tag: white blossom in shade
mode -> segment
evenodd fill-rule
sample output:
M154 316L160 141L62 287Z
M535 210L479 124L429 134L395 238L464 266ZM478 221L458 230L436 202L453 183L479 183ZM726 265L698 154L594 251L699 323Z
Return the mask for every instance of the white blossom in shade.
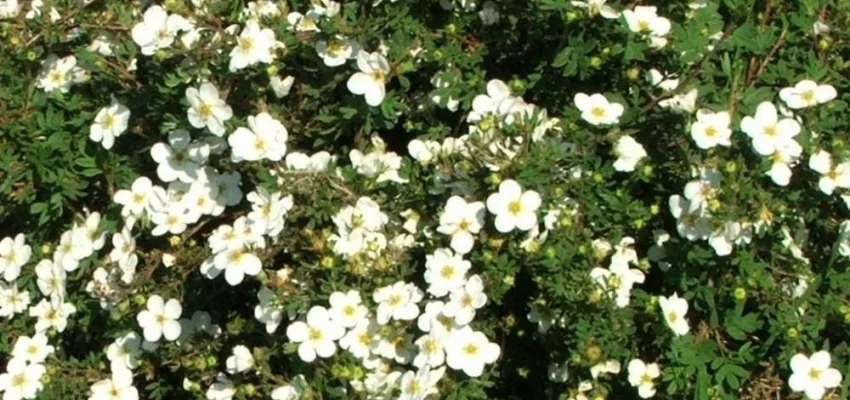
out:
M415 357L416 347L413 343L413 335L409 334L400 333L382 336L378 341L377 346L373 349L375 354L387 360L391 360L403 365L410 364Z
M293 76L286 76L285 78L281 78L277 76L270 77L269 85L274 93L275 97L279 99L287 96L290 92L295 80Z
M10 19L16 17L19 13L21 9L20 5L17 0L4 0L0 2L0 19Z
M430 140L423 141L418 139L413 139L408 143L407 148L409 154L422 165L427 165L440 154L441 147L440 143L436 141Z
M41 64L41 69L37 78L36 87L42 88L45 92L49 93L55 91L62 93L68 93L73 83L78 82L83 82L88 79L85 71L77 66L77 59L73 56L67 56L60 59L51 53Z
M432 295L438 297L442 297L464 286L466 282L466 274L471 267L471 263L463 258L460 254L455 254L449 249L442 248L435 250L433 254L426 255L426 270L424 274L424 279L429 285L427 291Z
M84 240L91 243L92 250L96 251L102 249L105 243L106 233L100 230L100 226L101 214L98 212L93 212L88 215L83 225L81 226L75 226L73 234L81 238L80 240Z
M788 186L792 173L792 168L798 161L802 155L802 147L794 140L790 140L777 146L774 153L770 157L772 163L770 169L766 174L771 178L774 183L780 186Z
M749 243L751 239L751 228L736 221L726 221L710 235L708 239L709 243L715 251L718 256L727 256L731 253L735 244Z
M167 233L175 235L179 234L186 230L187 226L186 220L187 212L186 208L182 204L177 203L166 205L163 210L151 213L150 220L155 226L151 233L153 236L161 236Z
M221 137L225 132L224 123L233 116L232 109L220 98L218 90L212 83L205 82L198 88L191 87L187 89L185 94L190 106L187 112L188 119L191 125L196 128L208 128L210 132L217 136Z
M318 32L320 30L317 24L318 20L318 16L311 13L304 15L298 12L290 12L287 16L287 21L290 25L290 29L293 29L298 32Z
M447 339L445 348L447 353L446 364L451 368L457 370L461 370L467 375L471 377L477 377L481 376L485 365L494 363L499 357L501 352L498 345L489 341L483 333L477 331L473 331L470 327L466 326L460 329L452 331Z
M632 137L628 135L624 135L619 138L615 144L614 149L614 153L617 157L617 159L614 163L615 170L623 172L631 172L635 170L636 166L647 154L643 146Z
M589 95L583 93L579 93L574 96L575 106L580 110L582 119L593 125L610 125L617 124L624 111L624 107L618 103L610 102L600 93Z
M228 373L234 374L243 372L253 368L255 360L250 350L245 345L238 345L233 348L232 353L233 354L226 359L226 368Z
M20 290L18 289L17 284L6 286L0 283L0 317L5 317L10 318L16 314L24 312L29 305L31 300L30 293L26 289Z
M116 191L113 197L114 202L122 205L122 216L126 217L131 215L136 216L141 216L147 208L149 203L149 194L153 186L151 181L148 177L141 176L134 181L129 190L123 189Z
M193 142L188 131L180 129L169 132L168 137L168 144L159 142L152 146L150 152L152 159L158 163L157 174L162 181L167 182L178 180L185 183L190 183L198 179L201 168L209 156L210 148L208 144L197 141Z
M621 365L619 361L615 360L608 360L597 364L591 367L590 370L591 376L595 379L603 375L608 374L616 374L620 373L621 369Z
M658 300L664 319L669 327L677 336L681 336L687 334L690 330L689 324L685 316L688 311L688 303L684 298L680 298L675 292L672 296L668 297L660 296Z
M501 17L498 6L493 1L487 0L482 5L482 7L478 14L481 19L483 24L486 26L492 25L498 23Z
M44 298L37 304L29 309L29 316L37 318L35 326L36 332L43 332L50 328L54 328L58 332L63 332L67 325L68 318L78 310L72 303L64 302L60 299L54 298L50 300Z
M286 153L286 142L288 138L288 131L279 120L273 118L266 111L254 116L248 116L248 128L240 127L227 138L232 150L231 158L234 162L249 161L255 161L266 159L273 161L280 161Z
M304 375L296 375L289 383L289 384L277 387L271 392L270 396L272 400L301 400L304 393L307 387L306 381Z
M174 341L181 335L181 325L178 321L182 313L182 307L177 299L169 299L166 303L160 295L151 295L147 301L147 309L140 312L137 316L137 321L143 330L145 340L149 342L157 342L163 337L169 341Z
M316 45L316 51L322 59L324 64L329 67L334 67L342 65L348 60L356 57L360 53L359 45L354 41L346 38L340 35L337 35L328 40L319 40Z
M37 333L31 337L27 336L19 336L16 340L11 354L14 359L22 359L32 364L44 363L45 359L55 351L54 346L49 345L47 336L42 333Z
M652 397L656 394L655 381L660 375L660 369L657 363L652 363L648 364L639 359L634 359L629 362L627 369L628 371L628 380L631 386L638 388L638 395L642 398L647 399Z
M285 161L287 168L293 170L311 172L318 172L327 171L330 164L336 162L336 157L325 151L320 151L308 156L303 153L294 152L287 154Z
M114 262L121 264L125 264L129 262L129 259L135 255L134 253L136 246L135 240L129 228L125 226L120 232L116 232L112 237L113 250L110 253L110 259Z
M264 188L258 187L256 191L250 193L246 196L252 207L252 211L248 215L248 220L253 223L258 225L256 230L271 237L276 237L284 228L286 214L291 210L294 204L292 194L284 197L281 192L270 193Z
M608 294L608 296L614 299L617 307L624 308L628 306L630 302L630 293L635 284L645 282L645 276L643 272L638 269L630 269L628 262L614 262L613 259L608 269L597 267L592 269L589 276L599 285L601 290Z
M426 304L424 312L419 317L417 321L417 327L423 332L430 333L439 336L444 336L454 329L458 329L462 326L457 324L454 318L445 314L445 303L441 301L430 301Z
M496 215L495 224L496 228L499 232L506 233L516 229L524 231L530 230L537 225L537 211L541 204L542 200L538 192L532 190L524 191L516 181L508 179L500 183L498 192L490 195L486 201L487 208L491 213Z
M697 120L691 125L690 129L691 137L699 148L704 149L709 149L718 146L731 146L730 140L732 132L730 128L731 118L728 112L724 111L718 112L714 112L704 109L697 110Z
M819 351L814 353L809 358L805 354L799 353L793 356L790 361L790 366L792 370L792 374L789 378L788 385L793 392L803 392L809 400L820 400L825 394L827 389L836 388L840 386L842 379L842 375L838 369L830 367L831 363L831 355L826 351Z
M237 40L237 44L230 53L229 71L234 72L255 64L262 63L268 64L272 62L274 57L273 51L276 45L275 33L270 28L261 28L256 19L251 19L246 22L245 26Z
M350 92L356 95L364 95L366 100L367 104L374 107L381 104L386 94L386 90L385 85L389 77L390 71L389 65L385 57L381 53L377 52L369 53L361 50L357 55L357 65L360 70L351 76L347 82L347 87Z
M811 80L804 80L799 82L794 87L787 87L782 89L779 94L780 97L790 109L800 109L826 103L837 97L837 91L833 86L826 84L820 84Z
M93 243L84 236L74 234L74 230L70 230L63 233L60 237L60 243L54 252L53 259L54 263L58 263L67 271L72 271L77 269L79 261L91 255L93 251Z
M399 281L392 285L385 286L378 289L373 293L373 300L378 303L377 312L377 320L378 324L383 325L387 324L391 319L395 320L408 321L416 319L420 312L417 303L423 299L424 294L419 288L414 285Z
M180 16L175 14L169 15L165 9L157 5L148 8L143 15L143 21L134 25L131 31L131 35L135 43L140 46L142 54L148 56L153 55L156 50L170 47L179 31L186 27L186 20Z
M708 211L708 202L716 198L717 192L721 187L722 179L722 175L717 169L710 167L701 167L699 170L699 178L691 181L686 184L684 190L685 197L689 202L689 212Z
M224 271L226 280L231 286L235 286L241 283L244 279L244 275L256 276L262 269L262 262L255 254L243 248L227 249L219 253L214 257L215 268Z
M441 312L449 317L452 317L457 324L461 326L469 324L474 318L476 314L476 310L482 308L487 302L487 297L484 291L483 282L479 275L472 275L462 287L451 292L449 300Z
M113 98L111 104L107 107L101 108L95 116L94 122L90 128L89 138L96 142L100 142L104 148L108 150L112 148L115 138L119 136L127 130L130 114L129 109Z
M440 394L437 384L443 377L445 373L445 367L435 369L421 368L416 371L408 371L401 376L400 381L400 389L401 391L397 400L424 400Z
M405 183L409 180L403 178L398 174L401 167L402 157L394 152L386 152L380 149L364 154L356 148L349 152L349 158L352 165L358 173L367 177L375 179L376 183L386 182Z
M237 391L232 381L223 373L217 373L216 380L207 390L206 395L207 400L232 400Z
M622 14L626 21L629 28L632 32L645 34L650 36L659 37L667 36L671 28L671 22L666 18L661 17L657 15L657 8L654 6L637 6L632 10L624 10Z
M670 98L663 100L658 103L660 108L668 108L680 112L693 113L696 109L696 102L698 95L698 89L693 89L683 94L677 94Z
M35 399L38 393L44 387L40 381L46 371L45 365L39 364L29 364L25 360L18 358L13 358L8 361L5 373L0 375L0 392L4 392L3 400Z
M836 188L850 188L850 161L846 161L836 165L833 161L831 154L823 150L820 150L810 156L809 161L809 167L815 171L822 175L818 183L818 187L824 194L831 195Z
M331 357L336 351L336 345L335 341L343 337L345 330L342 326L331 320L331 315L329 311L323 307L319 306L313 306L307 314L306 322L301 321L297 321L289 325L286 332L288 339L293 342L299 343L298 352L300 358L305 362L310 362L314 361L317 355L323 358Z
M345 328L353 328L361 321L366 318L369 311L367 307L362 304L360 293L355 290L350 290L346 293L340 292L335 292L331 294L329 298L331 319Z
M92 394L88 400L139 400L138 390L133 385L133 375L130 369L120 368L113 368L111 377L94 383L91 387Z
M22 267L28 262L32 254L31 247L26 244L24 235L20 233L13 237L6 237L0 240L0 271L7 282L13 282L17 279L21 272Z
M765 101L758 106L754 116L747 116L742 119L741 124L741 130L745 132L752 140L753 147L757 153L764 156L768 156L777 151L777 148L784 145L800 133L801 129L800 124L792 118L785 118L779 120L776 108L771 102Z
M480 231L484 223L485 209L485 204L479 201L475 202L468 202L460 196L452 196L448 200L439 220L440 224L436 231L440 233L451 236L451 248L460 254L465 254L470 252L475 242L475 237Z
M122 336L117 338L114 342L109 345L106 350L107 357L111 364L113 370L121 368L130 369L135 369L138 365L142 341L141 337L136 333L131 331Z
M373 318L363 318L357 322L357 324L342 337L339 342L341 348L348 351L355 357L359 359L365 359L372 355L372 351L377 345L380 339L379 327Z

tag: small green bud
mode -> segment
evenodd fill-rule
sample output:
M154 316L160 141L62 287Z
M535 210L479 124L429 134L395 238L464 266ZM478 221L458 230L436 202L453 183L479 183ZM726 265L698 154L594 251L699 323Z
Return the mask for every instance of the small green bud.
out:
M627 70L627 78L630 80L634 81L639 79L640 77L640 73L641 71L639 67L635 66L636 67L632 67Z
M496 173L491 173L486 179L487 183L495 186L496 185L500 184L502 182L502 178L500 174Z
M818 41L818 48L819 50L824 51L828 50L831 46L831 40L828 39L830 38L824 37Z
M725 165L725 172L730 173L730 174L736 172L738 167L736 162L732 161L728 161Z
M493 260L495 258L493 253L490 251L485 250L482 254L482 257L485 262L489 262Z
M456 33L457 29L455 25L453 24L449 24L445 27L445 31L449 34L452 34Z
M597 360L601 358L602 354L602 350L599 346L595 345L589 345L585 351L585 353L586 357L592 362Z
M515 326L516 322L516 318L513 314L509 314L509 315L505 317L505 326L509 328L511 328Z
M579 18L579 14L573 11L569 11L565 13L565 17L568 22L570 22L574 21Z
M138 306L144 306L147 302L147 298L142 294L138 294L134 296L134 303Z
M585 255L589 253L589 247L585 244L581 244L578 248L578 252L583 255Z
M650 165L644 165L641 169L641 173L643 177L649 178L653 176L654 168Z
M432 52L433 58L438 61L443 59L444 55L443 54L440 50L434 50L436 51Z
M547 246L545 250L545 254L546 258L550 260L554 260L557 256L557 251L554 247L550 246Z
M334 257L326 256L321 259L321 260L320 264L322 268L327 269L331 269L334 267L335 263Z
M256 387L252 384L249 383L240 387L241 391L247 396L254 396L256 393Z
M53 247L49 244L45 243L40 246L40 250L42 254L49 254L53 251Z
M836 137L837 138L833 138L832 142L831 142L833 149L837 150L842 149L844 148L846 143L845 143L843 139Z
M269 65L266 69L266 71L267 75L271 77L276 76L279 72L279 68L275 65Z
M795 328L792 327L787 330L787 335L788 337L793 339L798 337L799 335L799 331Z
M594 182L598 183L602 183L604 181L604 177L599 173L598 172L593 174L593 178Z
M652 215L656 215L659 214L660 210L660 206L657 204L652 204L650 207L650 212Z
M604 63L602 59L598 56L594 56L590 58L590 63L591 67L595 69L599 69Z
M206 363L208 367L215 366L217 365L218 361L216 356L214 355L208 355L206 358Z
M734 296L736 300L741 301L745 300L747 296L747 292L745 288L742 287L738 287L734 289Z
M635 219L632 223L632 226L636 229L642 229L645 225L645 221L641 218L637 218L639 219Z
M525 82L521 79L516 78L512 80L511 79L510 86L512 91L516 94L521 94L525 91L526 87L526 86Z
M29 61L34 61L36 60L38 56L37 53L31 50L29 51L28 51L26 56Z
M168 240L170 245L173 247L177 247L178 246L182 243L182 239L181 237L176 235L171 235Z
M503 279L503 283L509 286L513 286L515 283L515 277L512 275L508 275L510 276L505 276Z

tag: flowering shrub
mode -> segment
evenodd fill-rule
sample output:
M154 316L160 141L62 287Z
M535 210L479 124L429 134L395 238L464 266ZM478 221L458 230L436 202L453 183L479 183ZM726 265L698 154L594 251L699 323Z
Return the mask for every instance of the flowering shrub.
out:
M847 399L848 395L850 296L850 158L847 111L850 4L825 0L655 2L538 0L238 1L0 0L0 311L0 389L4 400L33 399L585 399Z

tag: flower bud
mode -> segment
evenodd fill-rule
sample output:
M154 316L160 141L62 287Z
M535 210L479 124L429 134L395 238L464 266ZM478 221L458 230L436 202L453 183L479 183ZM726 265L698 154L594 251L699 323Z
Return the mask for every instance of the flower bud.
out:
M747 296L747 292L745 288L742 287L738 287L734 289L734 296L736 300L741 301L745 300Z
M597 56L594 56L590 58L590 66L595 69L599 69L604 63L604 62L601 58Z
M635 66L628 69L626 74L628 79L634 81L639 79L640 77L640 73L641 71L639 67Z
M275 65L268 65L270 66L266 67L266 71L267 75L271 77L276 76L279 72L279 68Z

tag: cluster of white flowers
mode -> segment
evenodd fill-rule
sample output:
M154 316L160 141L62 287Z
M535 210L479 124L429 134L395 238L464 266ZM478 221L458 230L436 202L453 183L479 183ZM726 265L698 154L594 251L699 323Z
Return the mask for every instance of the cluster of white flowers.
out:
M590 276L599 287L599 292L605 294L615 301L617 307L624 308L629 305L631 291L634 285L645 281L645 275L640 269L631 269L629 264L637 266L638 262L637 254L633 247L634 239L630 237L624 237L613 249L613 253L610 258L609 268L594 267L590 272ZM611 244L603 239L598 239L593 242L594 257L600 260L606 258L612 250Z
M425 299L425 294L413 284L401 281L377 289L372 296L376 306L374 313L365 305L358 291L334 292L329 299L330 309L320 306L313 306L306 315L306 320L294 322L287 327L287 338L298 345L298 355L304 362L313 362L317 357L326 358L335 355L338 346L360 360L368 372L364 379L350 382L356 391L367 393L372 399L399 389L403 399L423 398L437 393L436 386L445 373L445 365L473 377L480 377L486 364L494 363L501 353L498 345L490 342L483 333L475 331L469 326L475 315L475 310L482 307L487 301L481 278L476 275L466 277L470 264L447 249L439 249L428 257L425 279L429 282L428 293L435 297L425 304L424 313L418 305ZM421 334L417 339L399 324L389 324L390 321L415 322ZM415 366L416 370L401 371L393 367L393 363ZM437 300L448 295L448 302Z
M374 179L376 183L388 182L401 183L406 183L408 179L402 178L399 174L403 158L396 153L391 151L387 151L385 142L377 135L371 136L372 151L365 154L357 149L350 150L349 157L351 164L359 174L371 179Z
M78 66L76 58L72 55L61 58L51 54L41 63L41 70L36 81L36 87L40 88L47 92L59 91L61 93L67 93L74 83L80 83L88 81L90 78L89 72Z

